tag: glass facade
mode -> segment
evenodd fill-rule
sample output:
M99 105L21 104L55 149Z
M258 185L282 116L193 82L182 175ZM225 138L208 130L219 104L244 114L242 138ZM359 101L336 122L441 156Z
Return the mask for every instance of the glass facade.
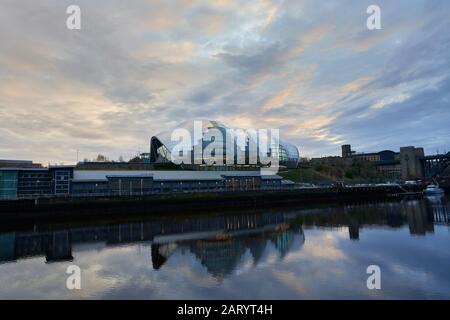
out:
M108 177L108 189L112 194L119 195L138 195L148 193L153 190L153 177L143 177L145 176L140 177L138 176L134 177L120 176L115 177Z
M229 128L219 122L207 120L194 120L185 122L170 130L165 131L151 138L150 147L150 162L155 163L172 162L172 149L181 142L172 140L172 134L175 129L183 129L188 131L191 136L191 149L186 159L190 159L190 164L202 165L231 166L238 170L243 165L261 165L262 153L258 148L257 137L254 135L244 130L235 128ZM267 148L269 156L273 156L278 155L279 165L291 168L296 168L299 161L299 152L297 147L280 139L278 143ZM231 144L234 156L227 154L227 149ZM183 159L182 153L173 155L179 159ZM195 122L201 123L201 128L195 127ZM200 143L203 148L196 148ZM253 150L256 151L257 156L254 156ZM200 137L196 136L200 130ZM214 163L214 159L219 161ZM202 142L199 141L203 138Z
M53 179L54 194L57 195L65 195L69 194L70 190L70 181L72 177L73 173L72 175L73 170L69 169L63 170L65 169L56 169L58 170L54 170L54 175L53 173L54 181Z
M0 168L0 199L34 198L35 197L55 195L60 196L69 194L71 189L71 181L73 178L73 167L52 167L48 168Z
M4 170L0 171L0 199L14 199L17 197L18 183L18 171L12 170L11 171L7 170Z
M32 197L39 196L48 195L52 194L52 187L51 189L52 182L52 178L51 174L48 170L44 169L45 170L33 170L19 171L18 196L21 197Z

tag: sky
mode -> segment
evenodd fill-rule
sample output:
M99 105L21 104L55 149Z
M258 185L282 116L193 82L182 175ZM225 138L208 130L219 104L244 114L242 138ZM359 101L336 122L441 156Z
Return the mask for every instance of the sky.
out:
M369 152L409 145L422 146L427 154L450 151L450 1L441 0L400 0L392 1L370 0L330 0L325 2L293 0L94 0L2 0L0 4L0 159L28 159L44 163L75 163L77 159L94 158L100 153L112 159L131 158L139 151L148 153L150 137L188 119L203 118L220 121L232 127L253 128L278 128L283 138L298 146L302 157L340 155L340 144L349 143L356 151ZM66 27L67 7L74 4L81 8L81 30L70 30ZM366 9L373 3L381 8L381 30L368 30Z

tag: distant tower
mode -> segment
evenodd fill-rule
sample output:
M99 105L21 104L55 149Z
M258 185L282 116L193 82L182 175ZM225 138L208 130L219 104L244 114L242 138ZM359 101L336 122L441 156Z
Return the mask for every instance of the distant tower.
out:
M422 178L424 174L423 171L423 165L420 159L424 157L424 148L416 148L413 146L409 146L407 147L400 147L400 153L401 175L403 180L413 180Z
M344 158L351 157L352 153L351 149L351 145L347 144L346 145L342 145L342 157Z

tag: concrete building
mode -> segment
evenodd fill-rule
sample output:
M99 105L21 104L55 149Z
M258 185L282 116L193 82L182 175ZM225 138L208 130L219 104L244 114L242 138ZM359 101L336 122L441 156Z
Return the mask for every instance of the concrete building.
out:
M342 158L347 159L367 161L371 162L376 163L377 169L384 176L389 179L397 180L402 177L401 173L400 154L401 153L390 150L384 150L379 152L363 153L358 153L351 149L351 145L347 144L348 145L342 145Z
M421 159L425 157L423 148L416 148L413 146L409 146L407 147L400 147L400 155L401 175L402 179L407 180L412 180L424 177L423 165Z
M347 144L341 146L342 150L342 157L345 158L351 157L352 155L351 145Z
M410 180L420 179L424 177L424 160L425 156L423 148L417 148L413 146L401 147L400 152L396 152L389 150L385 150L373 153L357 153L351 150L351 145L342 145L342 157L348 159L357 159L366 161L375 162L379 171L389 178L395 179Z
M342 158L350 158L373 162L393 161L401 159L399 152L395 152L391 150L384 150L379 152L363 153L358 153L352 150L350 145L342 145Z

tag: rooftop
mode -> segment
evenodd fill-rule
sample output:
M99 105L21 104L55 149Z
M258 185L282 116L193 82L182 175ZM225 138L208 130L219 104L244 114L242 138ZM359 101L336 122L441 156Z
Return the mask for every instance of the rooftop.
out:
M107 180L107 177L144 177L153 176L154 180L174 181L178 181L182 180L186 181L193 180L221 180L225 177L256 177L260 176L264 179L281 179L281 177L277 175L263 175L262 177L260 171L198 171L176 170L174 171L144 170L74 170L74 181L99 180Z
M0 159L0 163L13 163L28 164L32 164L33 162L29 160L14 160Z

